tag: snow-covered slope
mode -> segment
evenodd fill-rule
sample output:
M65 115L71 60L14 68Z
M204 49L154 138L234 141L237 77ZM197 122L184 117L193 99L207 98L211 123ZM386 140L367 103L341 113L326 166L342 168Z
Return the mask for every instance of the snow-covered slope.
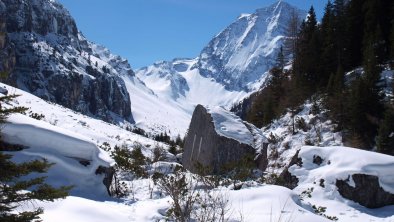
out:
M28 146L29 148L20 152L16 152L15 160L20 161L25 161L34 158L45 158L52 162L57 163L50 170L48 174L48 183L55 185L75 185L71 193L72 195L92 199L104 199L108 198L108 194L103 182L104 175L96 175L96 171L99 166L106 167L113 165L113 160L109 157L107 153L97 148L104 143L109 143L112 147L116 145L120 146L124 144L130 146L136 143L140 143L143 147L143 152L151 156L149 147L154 147L158 145L168 149L168 146L133 133L125 129L133 127L126 121L115 125L83 115L74 111L56 104L50 103L26 92L4 84L0 83L0 87L7 90L8 93L20 95L11 105L23 106L29 108L25 115L18 114L10 116L7 123L2 130L4 140L8 142ZM39 116L43 114L42 119L38 120L28 116ZM79 162L90 163L86 167Z
M48 102L22 90L0 83L0 87L7 89L9 93L20 95L13 104L30 108L27 112L28 115L36 114L45 116L40 120L44 124L48 123L52 125L81 136L98 146L106 142L112 146L124 143L131 145L135 142L138 142L145 146L154 146L157 142L145 137L136 134L126 130L127 126L131 129L132 125L126 121L122 122L117 125L111 124L76 112L72 110L53 103ZM164 147L167 147L163 144Z
M132 133L114 125L82 115L58 105L49 103L33 95L1 83L0 88L6 87L9 93L22 94L12 103L29 107L32 112L46 115L43 119L39 121L25 116L14 115L9 119L10 123L4 128L7 140L14 142L18 141L32 147L16 155L16 161L23 161L38 157L44 157L57 164L50 169L48 180L53 185L65 185L72 184L77 185L77 189L73 191L71 196L53 203L35 203L35 206L44 206L45 212L42 218L46 221L79 221L92 222L113 220L114 221L136 221L140 222L164 220L166 211L170 206L170 198L166 196L155 195L152 199L148 188L152 182L147 179L137 179L128 183L133 184L135 199L130 196L123 200L114 200L107 197L105 188L102 184L102 175L92 175L93 166L102 165L109 166L112 162L105 153L98 149L97 145L108 142L112 145L131 144L138 141L146 147L154 147L157 143L151 140ZM345 178L346 174L358 172L374 175L383 176L382 185L387 190L393 189L392 165L394 161L392 157L343 147L304 147L299 154L305 164L301 167L294 166L291 170L300 180L298 187L293 191L286 188L270 185L253 185L237 191L225 187L213 192L220 192L228 198L229 206L228 214L231 221L265 221L330 221L315 214L312 206L327 207L325 215L338 217L338 221L352 222L356 218L359 222L376 221L384 221L388 222L394 219L392 206L372 210L361 206L340 196L331 183L339 174L339 179ZM288 115L273 124L271 129L279 137L285 134L283 142L292 136L284 132L291 124L291 119ZM331 144L336 136L325 131L331 126L328 122L322 122L323 141L317 144L324 145ZM306 132L300 132L294 137L294 144L282 156L290 156L293 148L301 148L304 141ZM297 115L309 122L317 116L309 113L312 104L308 104ZM332 163L319 166L310 163L315 154ZM91 164L86 167L80 164L74 157L92 160ZM319 183L314 183L322 177L325 177L325 188L320 187ZM314 187L310 198L302 192ZM147 156L151 155L150 149L143 148ZM174 163L161 162L161 165L169 165ZM312 140L317 135L312 135Z
M148 130L170 130L172 135L184 135L190 122L192 114L196 105L200 104L212 106L223 106L229 109L233 103L237 102L249 94L242 91L227 91L224 86L212 79L203 77L199 74L198 69L191 69L196 63L196 59L179 59L172 62L161 62L145 68L136 71L136 76L144 82L144 84L152 90L147 92L145 87L138 87L142 84L133 79L128 77L123 78L130 93L132 106L132 112L137 124Z

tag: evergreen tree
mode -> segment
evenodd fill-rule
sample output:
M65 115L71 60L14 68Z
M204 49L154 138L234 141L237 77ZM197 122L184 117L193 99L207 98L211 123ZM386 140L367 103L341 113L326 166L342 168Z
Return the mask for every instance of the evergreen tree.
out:
M370 147L373 145L374 139L377 133L377 128L379 123L379 119L382 118L384 108L382 102L382 97L380 94L380 88L378 87L378 83L381 71L377 63L376 54L372 45L367 48L364 61L364 75L351 85L350 90L351 91L347 110L349 110L347 117L349 121L349 128L352 132L352 136L359 138L360 144L356 144L360 147Z
M364 3L363 8L365 16L364 25L364 37L363 41L364 55L368 52L365 51L371 46L373 46L376 55L378 60L378 63L382 63L387 57L388 52L387 47L388 46L386 38L384 32L382 28L387 29L383 26L386 24L384 17L388 15L382 14L382 1L374 0L366 0Z
M384 118L380 125L379 130L377 141L377 145L378 151L387 154L394 155L394 110L391 108L387 108L386 112L385 113Z
M43 213L43 208L37 208L31 211L24 211L20 209L16 211L14 210L34 200L49 201L53 201L59 198L65 198L72 187L61 187L57 189L45 183L45 177L38 177L29 179L25 177L33 173L41 174L46 172L53 164L48 163L46 160L36 160L18 164L11 161L12 155L4 153L4 151L16 151L15 149L20 147L10 145L0 141L0 221L9 222L26 222L39 219L39 215ZM26 109L22 107L5 108L3 103L7 103L16 97L16 95L9 96L0 96L0 123L4 123L8 115L12 113L24 112Z
M294 75L297 87L301 92L304 96L308 96L316 90L316 83L320 81L318 74L318 70L320 57L320 51L319 32L317 23L316 16L313 6L309 10L308 18L302 23L300 32L299 37L299 43L297 48L295 60L294 65Z
M322 19L321 28L322 49L321 60L319 71L321 75L321 79L320 86L326 85L329 78L330 74L334 73L338 62L336 54L336 42L334 16L334 11L332 3L328 0L327 6L326 4L324 15Z
M285 63L285 58L283 48L283 46L281 46L276 59L276 67L282 70L284 69Z
M325 100L325 104L329 111L331 118L335 121L336 121L338 125L338 129L342 129L343 128L344 116L345 112L344 111L345 102L344 100L345 96L344 91L344 72L342 66L339 66L339 67L336 73L331 75L330 78L327 88L327 96Z
M393 3L391 16L392 16L393 19L391 21L391 25L390 42L390 54L391 66L394 70L394 3Z
M298 41L298 34L300 27L301 23L301 19L296 9L292 9L289 16L289 20L287 21L286 28L286 36L287 36L284 42L284 54L289 57L288 58L289 60L293 59L296 53Z
M362 48L363 50L364 28L364 20L363 5L363 1L350 1L347 6L346 12L345 29L345 33L343 37L343 42L344 40L346 50L344 56L344 61L343 65L345 70L349 70L361 65L363 58Z

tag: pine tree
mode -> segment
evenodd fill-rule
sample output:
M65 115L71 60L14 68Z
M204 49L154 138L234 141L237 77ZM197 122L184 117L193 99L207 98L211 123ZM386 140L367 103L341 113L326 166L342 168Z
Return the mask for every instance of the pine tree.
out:
M309 10L308 18L302 23L300 32L299 37L299 43L297 48L296 55L294 63L294 75L297 87L301 92L304 96L308 96L316 90L316 83L320 81L318 71L320 56L320 46L318 25L315 12L313 6Z
M378 63L382 63L387 57L388 52L387 47L388 46L386 38L384 32L382 28L386 29L385 24L385 19L383 19L386 15L381 14L382 8L382 1L371 0L367 0L364 2L363 9L365 14L364 29L364 34L363 45L364 51L368 49L369 46L373 46L376 55L378 60Z
M338 66L337 64L338 62L336 54L336 38L335 33L333 5L329 0L326 6L324 14L322 19L321 28L322 49L321 60L319 70L321 77L321 81L319 84L321 87L326 85L330 75L335 72L335 70Z
M344 56L344 61L343 65L345 70L349 70L354 68L358 66L362 63L363 58L362 53L364 34L364 20L363 5L363 1L350 1L347 6L346 14L345 29L345 33L343 37L343 42L344 40L346 50Z
M283 46L281 46L276 59L276 67L282 70L284 69L285 63L285 58L283 48Z
M38 177L29 179L24 177L33 173L41 174L46 172L53 164L48 163L46 160L36 160L18 164L11 161L12 155L4 153L4 151L14 151L19 146L13 146L0 141L0 221L9 222L26 222L39 219L39 215L43 213L43 208L37 208L31 211L24 211L20 209L15 211L18 207L23 206L28 203L35 200L46 201L53 201L59 198L65 198L72 187L61 187L57 189L45 183L45 177ZM26 109L22 107L6 108L4 107L4 103L6 103L18 96L15 95L8 96L0 96L0 123L5 123L8 114L24 112Z
M391 15L393 19L391 21L391 25L390 42L390 54L391 66L394 70L394 2L392 8L392 13Z
M342 66L339 66L339 67L336 73L331 75L330 78L327 88L327 96L325 100L325 104L329 111L331 118L336 121L338 125L338 129L342 129L343 128L344 116L344 108L345 104L344 99L345 98L344 91L344 72Z
M298 41L298 34L300 27L301 23L301 19L296 9L292 9L289 16L289 20L287 21L286 28L286 37L284 43L284 53L287 57L289 60L293 59L296 53Z
M373 144L377 131L379 120L383 115L384 108L382 102L382 97L380 94L380 89L377 84L380 78L380 69L377 63L374 47L371 45L365 50L364 69L364 75L360 78L352 83L350 90L350 95L347 110L347 118L349 121L348 129L351 130L353 138L357 138L361 142L360 146L369 147Z
M391 108L387 108L386 112L385 113L384 118L381 123L379 129L377 140L377 145L378 151L383 153L388 154L394 155L394 110Z

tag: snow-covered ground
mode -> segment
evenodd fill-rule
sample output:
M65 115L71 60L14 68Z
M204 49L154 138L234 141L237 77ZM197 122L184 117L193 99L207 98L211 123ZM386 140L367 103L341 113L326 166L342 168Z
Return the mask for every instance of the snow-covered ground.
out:
M324 147L325 146L338 146L343 145L342 140L342 134L339 132L335 132L335 124L333 124L331 120L327 119L326 115L321 113L315 115L312 111L313 103L309 102L301 107L300 111L293 115L289 112L262 129L265 135L270 141L268 152L270 157L269 162L269 167L268 171L274 173L279 174L290 160L301 147L307 144ZM298 121L304 121L306 125L305 131L299 128ZM293 123L295 128L295 134L293 134Z
M290 167L290 172L300 180L299 185L293 191L299 194L309 189L311 197L304 197L305 204L312 206L326 207L326 215L338 217L339 221L394 221L394 205L376 209L369 209L342 197L339 193L335 184L337 179L341 180L345 180L349 178L349 184L354 187L354 182L350 176L354 174L363 174L367 175L378 176L380 185L386 192L394 193L394 157L382 154L351 148L338 146L336 147L310 147L306 146L301 149L299 155L303 163L301 167L297 166ZM323 162L320 166L313 163L314 156L318 156L322 158ZM324 183L319 183L322 178Z
M152 182L148 179L138 179L128 182L133 184L134 195L123 199L116 199L107 197L105 188L102 184L102 176L91 175L91 168L96 164L112 165L112 160L96 146L108 141L112 145L131 144L138 142L144 145L145 152L158 143L127 131L120 127L76 113L58 105L48 103L30 94L2 84L11 93L21 94L14 104L30 107L31 111L46 116L40 121L19 114L11 116L4 130L7 140L32 146L16 156L18 161L27 160L40 155L58 163L50 170L48 182L57 185L75 184L82 189L77 190L64 200L59 200L52 203L39 202L34 206L43 206L46 212L41 216L46 221L82 221L86 222L109 221L164 221L166 211L170 206L170 197L155 195L150 199L149 186ZM303 147L305 138L315 141L316 145L325 146L332 144L340 145L340 135L329 133L332 124L327 120L318 121L315 125L320 127L319 131L312 127L308 132L300 131L296 136L288 132L292 119L288 114L263 130L268 137L270 131L282 140L278 148L283 150L280 155L290 157L294 150L302 147L300 154L301 158L307 163L314 154L319 154L323 159L332 161L330 165L323 163L320 167L310 164L305 164L302 168L290 169L300 180L300 184L292 191L286 188L270 185L254 185L237 191L222 187L215 191L224 193L229 201L229 210L227 215L231 221L264 221L330 221L314 213L312 206L326 207L325 215L338 217L338 221L394 221L394 206L371 210L341 197L331 182L336 178L344 178L346 174L358 172L382 177L381 184L384 189L390 191L394 189L393 169L394 157L343 147ZM310 114L311 104L307 104L296 116L304 118L307 124L317 116ZM78 157L92 161L91 165L86 167L69 157ZM313 182L323 176L326 180L324 189ZM311 198L303 196L302 192L312 187ZM157 166L167 167L176 163L170 162L161 162ZM320 136L313 132L320 132L321 141L314 140ZM290 148L286 148L285 142L292 142ZM64 172L76 173L70 175Z

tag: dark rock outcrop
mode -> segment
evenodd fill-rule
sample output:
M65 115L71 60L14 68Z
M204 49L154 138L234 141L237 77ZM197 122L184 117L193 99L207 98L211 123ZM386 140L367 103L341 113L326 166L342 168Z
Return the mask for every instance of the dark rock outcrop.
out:
M323 163L324 160L319 156L318 155L314 155L313 158L313 163L319 166Z
M110 59L100 57L95 51L97 47L86 39L78 30L74 20L65 8L55 1L45 0L0 0L0 70L8 73L7 83L49 101L54 102L79 112L111 122L115 122L120 118L133 122L129 95L118 71L119 67L129 67L127 61L116 58ZM94 60L100 60L108 64L105 66L98 66ZM129 75L134 75L131 69L127 70Z
M292 158L290 162L282 172L279 176L278 181L278 185L284 186L290 189L293 189L298 186L298 183L299 181L297 177L293 175L289 172L289 168L294 165L302 166L302 160L303 159L299 158L299 154L300 150L298 150L294 156Z
M380 186L378 177L369 175L361 174L353 174L352 178L355 184L355 187L353 187L348 184L348 180L336 180L336 186L338 187L338 191L343 197L356 202L363 206L370 208L378 208L390 205L394 205L394 195L386 191Z
M195 109L193 115L187 136L185 139L184 151L182 159L182 162L185 168L195 173L201 173L199 167L196 165L201 165L204 169L208 171L207 173L219 174L232 169L225 169L229 166L234 166L238 163L247 159L253 161L256 155L256 149L248 144L242 143L234 139L225 137L216 133L212 115L208 112L206 108L199 104ZM261 154L259 158L257 158L260 167L266 167L265 161L262 159L266 158L266 154ZM261 152L265 152L263 148ZM260 170L266 170L264 168Z
M263 170L267 168L268 166L268 143L264 143L260 153L257 155L255 159L257 166L258 169L262 169Z
M100 174L104 174L103 184L106 186L108 194L111 196L112 196L111 190L111 186L114 174L115 174L115 169L112 167L107 167L99 166L95 173L96 173L96 175Z
M11 44L7 36L7 20L6 7L4 3L0 1L0 73L4 74L9 73L13 70L16 62L16 60L13 43ZM4 76L0 76L2 78L4 78Z

